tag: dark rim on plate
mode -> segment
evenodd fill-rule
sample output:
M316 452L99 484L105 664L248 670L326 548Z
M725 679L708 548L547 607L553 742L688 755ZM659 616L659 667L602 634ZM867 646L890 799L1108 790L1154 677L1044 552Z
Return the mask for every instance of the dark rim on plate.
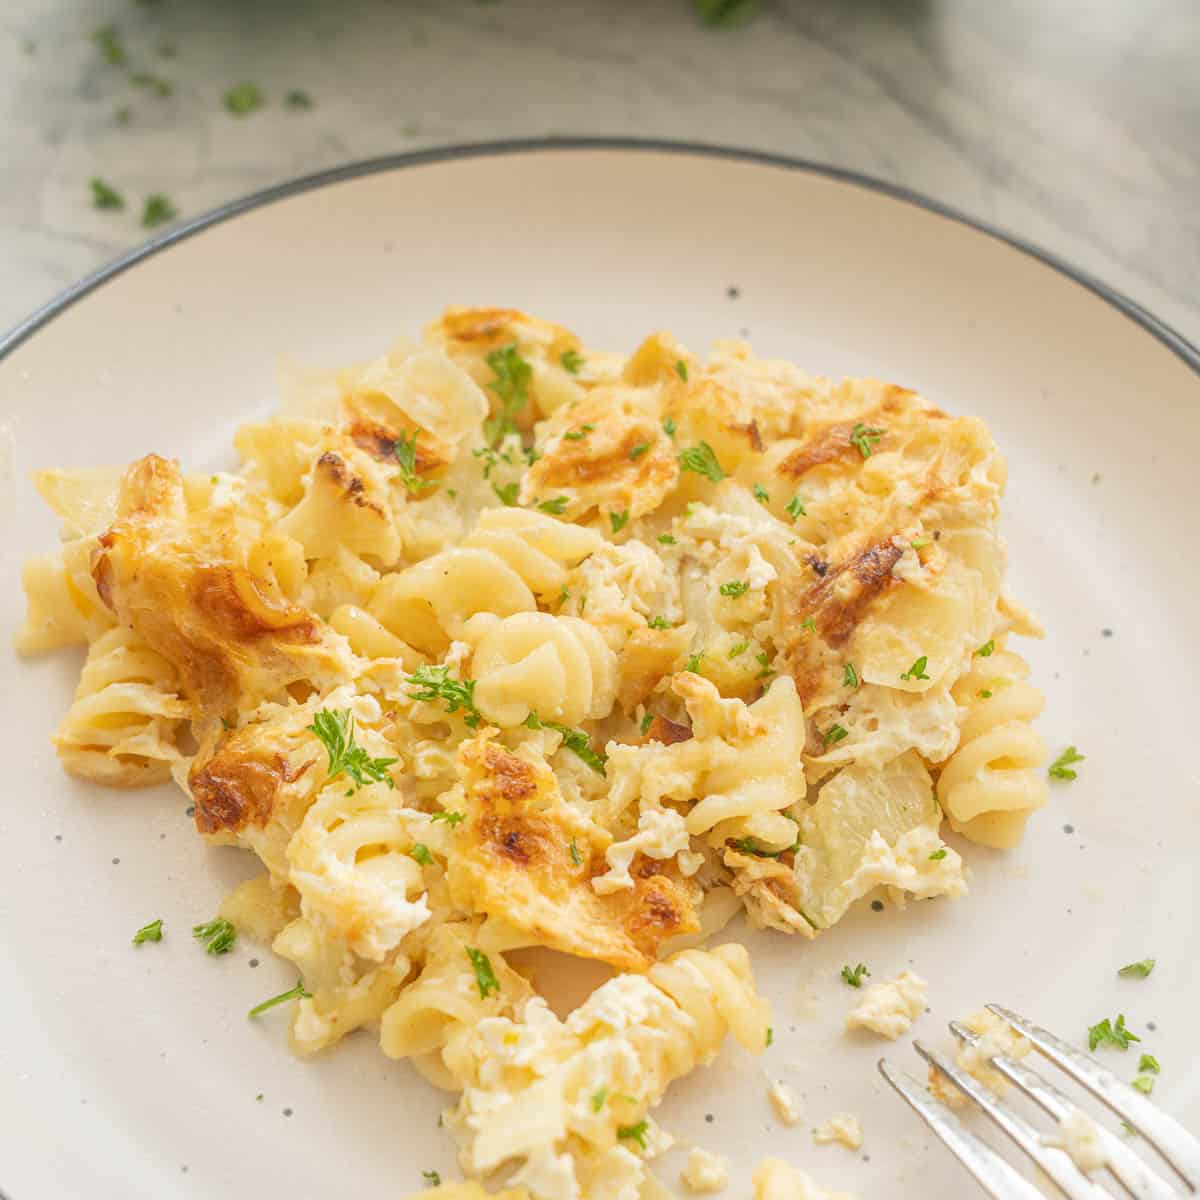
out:
M1119 310L1200 374L1200 349L1129 297L1054 254L1023 239L912 190L848 169L769 152L698 142L612 137L549 137L460 144L378 157L341 166L276 185L217 207L170 230L128 252L69 287L0 338L0 361L69 307L101 285L151 256L218 223L264 205L327 185L393 169L468 158L550 151L618 150L692 155L748 162L812 173L874 191L945 217L1001 241L1067 277Z

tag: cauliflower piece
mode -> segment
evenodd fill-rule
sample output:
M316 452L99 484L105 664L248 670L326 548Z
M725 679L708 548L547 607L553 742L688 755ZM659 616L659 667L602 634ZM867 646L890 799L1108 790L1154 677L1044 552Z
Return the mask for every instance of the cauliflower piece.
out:
M800 1122L801 1116L793 1090L787 1085L779 1081L773 1081L768 1088L768 1095L771 1105L780 1121L787 1126L794 1126Z
M702 1194L710 1194L722 1191L728 1185L729 1179L728 1163L723 1157L709 1152L699 1147L693 1147L690 1152L685 1166L681 1172L681 1182L692 1192Z
M862 1146L863 1138L861 1124L858 1118L851 1114L839 1113L813 1129L813 1141L820 1145L839 1144L852 1151L858 1150Z
M1059 1125L1058 1132L1043 1136L1043 1143L1049 1146L1056 1146L1066 1150L1079 1169L1086 1173L1100 1169L1108 1163L1108 1156L1102 1141L1099 1128L1081 1109L1074 1109Z
M859 1002L846 1017L847 1029L864 1028L869 1029L891 1040L895 1040L908 1030L912 1022L924 1010L927 1000L927 982L913 972L906 970L894 979L869 985Z

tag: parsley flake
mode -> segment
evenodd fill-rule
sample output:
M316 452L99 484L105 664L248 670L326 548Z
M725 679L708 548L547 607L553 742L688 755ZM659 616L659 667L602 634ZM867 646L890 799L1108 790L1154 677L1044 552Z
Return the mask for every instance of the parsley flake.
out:
M743 23L753 15L758 6L758 0L693 0L694 5L704 24L714 27L729 27Z
M662 425L663 430L669 437L674 438L677 429L677 425L673 418L669 417L663 420Z
M403 435L393 443L393 452L400 466L400 481L409 493L414 493L426 488L434 486L433 482L418 478L416 470L417 439L421 431L415 430L410 440Z
M1142 1075L1136 1078L1131 1082L1131 1086L1140 1092L1145 1095L1150 1095L1154 1088L1155 1081L1152 1076Z
M794 520L801 516L807 516L805 506L797 493L791 499L786 506L785 510Z
M1119 1014L1114 1024L1107 1018L1088 1029L1088 1049L1093 1052L1100 1045L1111 1045L1123 1051L1127 1050L1131 1042L1140 1042L1140 1038L1125 1027L1125 1019L1123 1014Z
M411 698L420 701L443 701L447 706L447 712L453 714L461 709L464 714L464 721L469 728L477 728L482 718L474 702L475 681L454 679L449 675L450 668L445 665L421 665L412 675L406 676L405 681L421 690L410 694Z
M686 364L682 359L675 362L674 369L682 381L687 382L689 377L688 368Z
M473 947L465 947L465 951L473 967L477 985L481 998L486 998L491 992L500 992L500 984L495 974L488 956L482 951Z
M771 858L778 859L785 851L770 851L759 847L754 838L746 837L747 838L734 839L732 843L735 849L742 853L761 858Z
M666 630L672 627L669 621L663 615L657 615L648 622L648 627L657 630Z
M574 349L569 349L560 355L560 362L563 368L569 373L574 374L578 374L585 362L584 358Z
M553 515L561 515L564 513L568 503L568 498L564 496L560 496L546 501L539 501L536 506L541 511Z
M593 1111L598 1113L604 1105L608 1094L608 1089L602 1086L593 1093L590 1099Z
M799 624L801 629L811 632L817 632L814 616L810 615Z
M632 1125L622 1126L617 1127L617 1135L619 1139L634 1140L643 1150L647 1148L648 1122L644 1119Z
M578 430L565 432L563 435L563 440L576 441L582 440L591 432L596 428L593 424L584 424Z
M136 932L132 939L132 944L138 945L148 942L162 942L162 928L163 922L161 918L144 925Z
M577 845L576 838L571 838L569 845L569 849L572 860L575 865L582 865L582 860Z
M928 857L930 861L939 861L945 858L947 854L947 850L944 846L931 853Z
M150 91L159 98L166 98L173 94L174 88L172 82L152 73L143 71L134 73L129 76L130 82L133 86L146 89Z
M843 685L856 690L860 685L860 680L856 669L853 663L849 662L844 664L843 677Z
M759 502L765 505L768 504L770 499L769 494L763 486L759 483L753 484L753 495Z
M225 91L223 99L224 106L230 114L237 116L245 116L265 105L265 98L260 88L252 82L243 82Z
M502 485L492 482L492 490L503 505L511 507L517 505L519 490L519 482L513 482Z
M768 1026L766 1036L765 1046L768 1048L773 1044L774 1036L773 1027Z
M237 936L235 927L224 918L216 918L206 923L192 927L193 936L198 940L206 943L206 952L212 955L218 955L226 953L232 948Z
M704 651L690 655L686 661L684 668L684 672L700 674L700 662L704 656Z
M624 510L620 512L610 512L609 514L612 533L615 534L621 531L627 524L630 518L629 510Z
M1069 766L1074 763L1084 761L1086 756L1079 754L1072 745L1067 747L1048 768L1048 774L1050 778L1067 781L1077 779L1077 772Z
M1150 975L1156 964L1156 959L1148 958L1122 966L1118 971L1118 976L1125 978L1137 978L1144 979Z
M1157 1059L1153 1055L1147 1054L1142 1054L1139 1061L1138 1072L1147 1072L1156 1075L1160 1073L1160 1065Z
M657 541L661 544L668 545L672 545L676 544L676 540L674 536L670 534L662 534L657 537Z
M285 96L285 107L291 110L309 110L314 107L314 103L310 95L302 89L290 89Z
M523 723L527 728L536 729L547 728L559 733L563 740L563 747L574 753L588 766L603 777L606 773L607 754L593 750L588 733L560 723L539 718L537 714L531 711Z
M990 689L981 689L977 694L980 699L990 699L994 693Z
M427 846L423 843L415 843L409 853L414 860L423 865L432 865L434 862L433 856Z
M124 196L98 177L93 177L90 181L93 208L104 210L122 210L125 206Z
M858 448L863 459L871 457L876 445L886 432L886 428L878 427L868 427L859 421L853 427L849 439L850 444Z
M679 457L679 462L682 469L700 474L714 483L719 483L728 476L719 462L713 448L705 441L701 441L698 445L684 450Z
M751 646L749 641L744 640L736 643L729 649L728 656L731 659L736 658L743 654Z
M748 591L750 586L749 582L745 581L732 580L720 585L718 589L719 593L723 596L736 598L742 596Z
M636 461L642 456L650 450L650 443L640 443L631 448L628 456L631 461Z
M179 214L166 194L158 193L152 193L146 197L141 220L142 227L152 228L160 224L168 222L176 218Z
M527 387L532 377L532 367L520 354L514 342L488 353L485 360L494 373L494 379L486 385L490 390L495 392L501 403L501 413L487 419L484 425L485 435L492 446L498 446L504 435L517 431L515 416L525 405L528 399Z
M292 999L298 999L311 998L311 994L306 990L302 981L298 979L296 985L291 989L268 999L253 1007L248 1013L248 1018L255 1018L263 1012Z
M640 732L643 736L646 735L654 721L654 714L647 711L644 715L640 724Z
M461 812L452 810L443 810L432 814L430 818L431 822L443 821L452 827L457 827L465 818L465 814Z
M982 657L991 657L995 650L995 643L994 639L990 639L976 650L975 654Z
M900 675L900 679L904 681L929 680L930 676L926 673L927 661L927 656L923 655L914 661L908 670Z
M115 25L111 24L106 24L95 31L92 36L92 40L107 63L116 66L124 65L128 59L127 53L120 35Z
M849 736L849 731L839 724L834 724L824 733L822 739L825 746L835 744Z
M328 757L327 779L331 781L344 773L354 781L356 790L369 782L385 782L390 789L396 786L386 769L399 760L395 758L372 758L364 748L355 745L353 716L349 709L339 711L322 709L315 714L313 724L305 728L312 733L325 745Z
M872 974L862 962L852 968L848 965L844 965L841 970L841 979L849 986L858 989L862 987L863 977Z

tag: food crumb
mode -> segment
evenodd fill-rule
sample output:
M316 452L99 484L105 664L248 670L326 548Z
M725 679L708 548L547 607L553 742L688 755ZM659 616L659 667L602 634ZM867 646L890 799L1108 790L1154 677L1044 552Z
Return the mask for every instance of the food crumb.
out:
M282 1112L285 1117L290 1117L293 1113L293 1109L289 1107L284 1107Z
M792 1089L782 1082L776 1081L770 1084L768 1088L768 1096L771 1104L779 1120L785 1125L792 1126L800 1122L801 1117Z
M728 1166L726 1160L699 1147L694 1147L690 1152L685 1166L680 1173L681 1182L692 1192L708 1194L721 1191L728 1185L729 1177Z
M861 1124L857 1117L843 1113L835 1115L813 1130L813 1139L818 1145L839 1144L850 1150L857 1150L861 1147L863 1140Z

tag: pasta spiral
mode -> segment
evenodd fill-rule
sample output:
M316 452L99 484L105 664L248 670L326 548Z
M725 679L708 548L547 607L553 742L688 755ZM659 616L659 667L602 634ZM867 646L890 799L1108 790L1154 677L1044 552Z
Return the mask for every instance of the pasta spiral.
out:
M424 653L442 655L451 640L463 637L467 620L482 611L504 617L537 609L536 597L557 596L566 581L567 571L604 542L598 533L532 511L503 508L484 511L473 531L457 547L439 553L403 571L383 577L367 608L387 630Z
M523 612L501 619L475 618L468 636L473 639L482 630L474 649L472 671L478 682L475 697L479 709L488 720L505 727L519 725L533 712L544 719L576 726L581 720L607 717L616 699L619 675L617 659L597 630L577 617L557 617L541 612Z
M970 668L951 689L954 699L964 710L959 747L943 767L937 783L937 796L954 829L971 840L997 848L1011 848L1020 842L1029 813L1047 803L1048 787L1040 769L1046 758L1044 743L1031 724L1044 708L1044 695L1026 680L1030 670L1025 660L1011 650L996 650L990 657L975 656Z
M125 627L115 627L100 635L90 647L73 703L52 739L67 770L80 777L113 786L132 787L159 784L169 779L172 765L184 758L174 741L182 723L190 715L190 706L177 696L178 679L172 666Z
M18 649L25 654L40 653L72 645L86 644L114 625L114 616L101 600L90 572L91 554L97 539L89 536L67 542L55 552L30 558L23 564L22 581L27 599L27 618L16 639Z

